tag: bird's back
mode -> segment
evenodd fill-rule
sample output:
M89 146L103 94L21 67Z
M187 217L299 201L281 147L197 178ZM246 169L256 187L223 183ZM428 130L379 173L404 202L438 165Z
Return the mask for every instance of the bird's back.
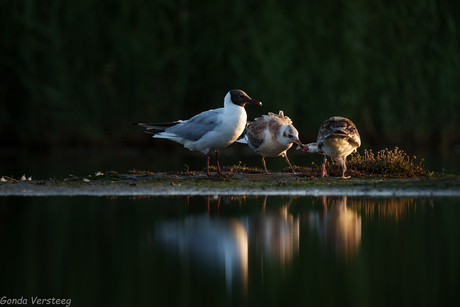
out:
M334 138L340 138L345 140L349 142L351 146L356 148L361 145L361 141L360 136L357 129L355 125L352 121L348 119L343 117L335 116L323 122L320 128L317 140L317 142L320 149L322 145L327 139Z
M279 111L279 114L275 114L270 112L268 114L261 117L255 118L255 121L248 123L248 124L245 130L245 137L249 147L257 153L259 153L265 156L276 156L288 149L277 141L280 131L280 127L287 124L292 124L292 120L288 117L284 115L283 111Z

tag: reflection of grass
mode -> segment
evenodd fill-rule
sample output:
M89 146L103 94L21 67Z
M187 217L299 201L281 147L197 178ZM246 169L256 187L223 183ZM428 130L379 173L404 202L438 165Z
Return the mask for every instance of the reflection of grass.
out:
M415 211L417 208L417 203L422 203L418 206L424 207L424 201L423 199L418 202L416 202L414 198L388 198L376 200L374 199L372 200L364 198L362 199L356 199L353 203L353 200L351 203L362 208L364 215L368 218L372 217L377 218L381 220L394 221L398 222L398 221L403 219L411 211Z
M421 199L417 198L374 198L352 197L347 197L347 208L351 209L360 214L364 215L367 219L374 218L382 221L397 222L403 219L411 213L416 211L418 207L422 208L426 205L431 207L433 204L432 200ZM330 204L334 205L339 203L342 197L327 197L329 209L333 208Z
M411 158L402 150L396 147L392 150L384 149L374 154L372 150L364 150L364 155L362 156L358 153L351 155L347 162L347 169L346 174L353 176L370 176L398 178L410 178L423 176L432 177L445 177L449 175L430 172L423 164L423 158L417 163L415 155ZM312 168L293 166L297 172L302 172L310 176L321 176L321 168L315 165ZM341 176L341 169L338 163L333 163L327 162L326 166L329 176ZM282 172L289 172L290 168L285 168Z

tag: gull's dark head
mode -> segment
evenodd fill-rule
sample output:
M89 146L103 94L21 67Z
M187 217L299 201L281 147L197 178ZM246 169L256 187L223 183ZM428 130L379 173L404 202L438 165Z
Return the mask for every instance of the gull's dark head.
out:
M250 98L244 91L236 89L229 91L231 102L242 107L244 107L246 103L262 106L262 103L253 99Z

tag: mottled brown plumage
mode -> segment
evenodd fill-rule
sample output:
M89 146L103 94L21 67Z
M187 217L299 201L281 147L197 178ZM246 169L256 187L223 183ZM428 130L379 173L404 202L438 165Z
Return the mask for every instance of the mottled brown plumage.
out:
M272 140L276 140L280 134L279 128L284 125L288 125L292 124L292 120L288 117L284 115L283 111L280 111L278 115L271 112L268 113L268 115L264 115L261 117L255 118L255 121L251 122L248 122L245 132L249 141L249 145L257 154L260 147L264 142L266 138L264 131L267 130L271 136Z
M361 143L360 136L356 127L354 123L350 120L346 118L338 116L335 116L323 122L321 126L319 131L317 140L318 148L321 150L324 145L324 142L329 138L342 138L348 141L352 146L356 148L360 147Z
M330 156L342 166L342 174L341 179L346 179L351 177L345 177L346 165L346 157L356 150L361 144L360 136L354 123L350 120L346 118L338 116L330 118L322 123L318 134L317 143L311 143L303 146L302 150L313 153L324 153L325 155L322 167L322 177L327 175L325 164L327 156Z
M281 155L285 157L293 172L294 171L287 157L286 151L291 147L293 143L301 144L298 137L298 132L292 124L292 120L288 117L284 115L283 111L279 111L279 114L270 113L257 118L252 122L248 122L245 131L238 142L243 143L247 143L249 147L262 156L262 159L266 173L268 173L264 159L266 156L271 157L275 157Z

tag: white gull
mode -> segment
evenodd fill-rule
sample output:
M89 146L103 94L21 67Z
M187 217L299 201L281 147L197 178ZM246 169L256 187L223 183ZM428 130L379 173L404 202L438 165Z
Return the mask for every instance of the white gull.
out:
M206 161L207 175L209 178L209 152L214 149L217 169L217 176L221 175L218 159L218 150L225 148L237 140L244 130L247 119L247 114L244 108L246 103L254 104L261 107L262 103L252 99L242 90L231 90L225 95L223 108L213 109L200 113L187 120L181 120L169 123L160 124L146 123L132 123L132 125L137 125L145 128L140 130L152 134L154 138L163 138L171 140L181 144L186 148L192 151L199 151L206 155Z

